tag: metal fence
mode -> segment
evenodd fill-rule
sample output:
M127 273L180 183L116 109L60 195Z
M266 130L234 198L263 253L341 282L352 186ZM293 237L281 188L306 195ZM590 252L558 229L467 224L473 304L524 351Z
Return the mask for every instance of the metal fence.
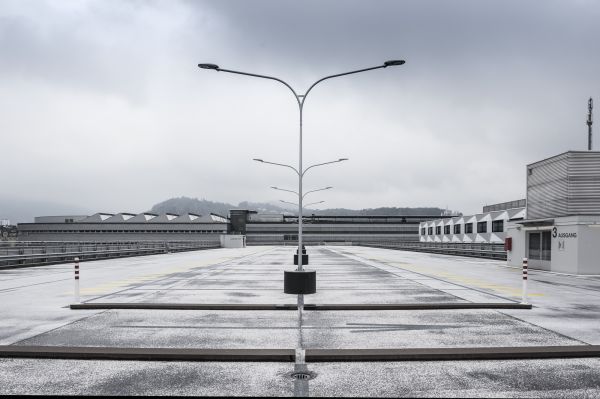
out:
M461 256L506 260L507 256L502 243L435 243L413 242L414 243L400 242L393 243L371 242L367 243L363 242L361 243L354 243L354 245L393 249L422 252L436 253Z
M202 241L117 241L113 242L73 241L69 242L61 241L22 241L0 242L0 268L26 267L71 262L76 257L83 261L122 257L136 256L216 248L220 247L220 240L206 240Z

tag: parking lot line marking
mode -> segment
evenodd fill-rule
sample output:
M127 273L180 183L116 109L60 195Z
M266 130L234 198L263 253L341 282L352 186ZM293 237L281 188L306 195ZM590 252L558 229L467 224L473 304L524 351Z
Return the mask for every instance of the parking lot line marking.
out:
M372 260L410 271L433 276L447 280L448 283L458 283L476 288L481 288L493 291L505 295L516 297L520 297L522 292L520 288L507 285L493 283L488 281L444 271L439 270L426 265L418 265L395 261L387 259L377 258ZM537 297L545 296L543 293L535 292L527 295ZM520 273L520 271L515 271L515 273Z
M147 282L157 280L163 277L180 272L187 271L194 268L209 266L224 262L223 258L218 258L213 261L207 261L200 263L194 263L166 270L162 272L155 272L142 275L121 280L116 280L99 284L91 287L81 288L81 295L95 295L108 293L115 289L124 288L128 286ZM71 294L70 290L67 294Z
M233 260L251 256L264 251L262 250L243 256L221 256L215 259L211 259L196 263L196 262L180 266L174 266L161 272L148 273L140 276L130 277L126 279L106 282L91 287L81 288L81 295L100 295L109 293L134 285L160 279L163 277L197 268L207 267ZM69 291L64 293L65 295L73 293Z

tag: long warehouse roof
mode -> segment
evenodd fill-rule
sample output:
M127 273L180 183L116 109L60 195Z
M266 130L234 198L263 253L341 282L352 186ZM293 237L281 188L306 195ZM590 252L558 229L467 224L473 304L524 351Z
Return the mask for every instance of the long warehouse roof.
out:
M88 216L41 216L35 218L35 223L228 223L228 218L212 213L205 215L201 215L190 213L179 214L167 213L157 214L146 212L138 214L128 213L121 213L115 214L99 212Z

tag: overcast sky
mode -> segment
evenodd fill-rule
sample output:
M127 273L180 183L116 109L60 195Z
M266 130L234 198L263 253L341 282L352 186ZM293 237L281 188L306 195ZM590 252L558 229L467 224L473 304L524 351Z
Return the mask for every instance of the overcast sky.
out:
M407 64L325 81L311 92L304 109L304 165L345 157L351 161L311 170L305 177L305 189L334 186L333 190L307 197L308 202L324 200L323 207L436 206L472 213L480 212L482 205L525 198L525 165L562 152L587 149L587 101L590 96L600 99L600 2L590 0L552 1L222 1L48 1L0 0L0 201L45 201L93 211L145 211L156 203L174 196L189 196L224 202L294 200L293 196L271 190L272 185L296 190L298 181L290 170L252 162L252 157L298 165L298 109L291 92L278 82L198 69L198 62L213 62L224 68L277 76L303 93L312 82L326 75L377 65L388 59L405 59Z

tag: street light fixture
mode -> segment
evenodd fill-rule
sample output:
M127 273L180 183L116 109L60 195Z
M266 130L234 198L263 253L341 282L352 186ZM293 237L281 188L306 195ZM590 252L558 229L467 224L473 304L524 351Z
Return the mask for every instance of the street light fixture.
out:
M393 66L399 66L404 64L406 62L403 60L391 60L384 62L384 67ZM210 65L212 64L207 64Z
M203 63L205 64L198 64L198 67L202 69L206 69L219 70L219 66L215 64L207 63Z

